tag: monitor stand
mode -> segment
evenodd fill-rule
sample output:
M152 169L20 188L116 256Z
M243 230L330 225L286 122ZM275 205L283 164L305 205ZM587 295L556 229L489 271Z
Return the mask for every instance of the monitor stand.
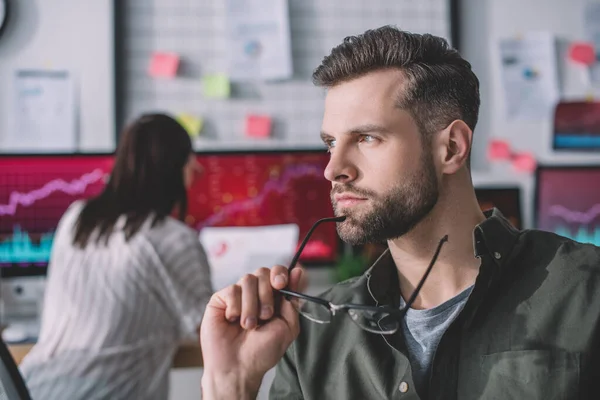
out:
M3 278L0 282L0 324L4 328L2 332L3 339L8 343L35 342L39 336L41 312L42 308L46 280L46 276L36 276L34 277L19 277Z

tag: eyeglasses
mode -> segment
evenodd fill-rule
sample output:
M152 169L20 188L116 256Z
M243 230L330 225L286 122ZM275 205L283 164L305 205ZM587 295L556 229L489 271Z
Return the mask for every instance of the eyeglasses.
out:
M334 304L324 299L303 294L286 289L279 290L302 316L315 323L324 324L330 323L336 313L347 313L353 322L366 331L379 334L393 334L399 329L401 321L414 302L438 257L444 243L448 241L448 235L445 235L439 242L433 257L425 272L411 296L403 309L386 306L372 306L353 304ZM295 267L304 248L313 232L323 222L342 222L346 219L345 215L340 217L324 218L317 221L308 232L290 263L288 270L290 272Z

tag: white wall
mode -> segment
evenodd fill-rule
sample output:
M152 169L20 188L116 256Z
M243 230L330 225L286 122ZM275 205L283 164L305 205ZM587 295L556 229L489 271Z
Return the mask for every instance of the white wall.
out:
M462 30L463 55L472 62L474 70L481 80L481 116L474 141L474 169L484 171L491 170L485 158L485 151L488 139L494 137L507 139L516 150L533 152L541 163L581 163L600 162L600 154L553 153L551 146L552 114L547 119L536 121L518 121L510 120L505 117L505 106L501 84L497 45L499 38L513 37L531 31L548 31L554 33L559 41L559 69L562 76L562 86L565 99L584 99L590 90L583 68L577 66L567 61L564 52L565 42L584 39L583 22L585 0L462 0L461 18L463 23ZM595 91L595 97L600 96L598 87Z
M112 151L114 147L114 67L113 0L82 1L78 0L11 0L11 17L6 30L0 38L0 152L10 151L5 142L12 124L13 72L17 69L49 69L68 70L73 74L77 86L80 105L80 146L82 151Z
M531 121L517 121L506 118L497 48L498 40L532 31L548 31L556 34L559 44L559 73L562 77L561 88L565 99L584 99L589 92L599 98L600 90L589 86L583 69L567 61L564 52L569 41L584 39L583 22L585 0L461 0L461 13L462 55L470 61L481 83L481 100L480 119L474 135L473 166L473 180L475 184L493 184L504 185L514 183L522 188L524 227L533 227L534 177L527 174L515 173L508 164L490 164L485 157L489 138L507 139L516 151L531 151L541 164L582 164L591 163L600 164L600 153L580 154L569 152L553 153L551 144L552 114L543 120Z

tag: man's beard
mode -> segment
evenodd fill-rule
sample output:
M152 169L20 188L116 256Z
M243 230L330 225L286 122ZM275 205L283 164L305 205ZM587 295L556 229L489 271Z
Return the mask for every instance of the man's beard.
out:
M369 190L361 189L345 184L336 184L330 193L336 216L346 215L346 221L337 224L337 231L342 240L352 245L357 245L369 243L380 243L400 237L409 232L422 220L427 216L437 203L439 195L439 189L431 152L424 152L421 168L417 173L396 185L385 194L379 195ZM366 199L372 205L370 210L360 210L361 206L344 208L337 208L333 196L341 193L353 195Z

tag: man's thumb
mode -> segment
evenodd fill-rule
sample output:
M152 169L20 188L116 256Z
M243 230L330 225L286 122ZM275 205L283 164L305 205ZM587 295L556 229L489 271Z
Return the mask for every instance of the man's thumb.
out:
M295 267L290 273L290 285L289 283L290 290L302 293L305 291L308 284L308 280L305 272L303 268L299 267Z

